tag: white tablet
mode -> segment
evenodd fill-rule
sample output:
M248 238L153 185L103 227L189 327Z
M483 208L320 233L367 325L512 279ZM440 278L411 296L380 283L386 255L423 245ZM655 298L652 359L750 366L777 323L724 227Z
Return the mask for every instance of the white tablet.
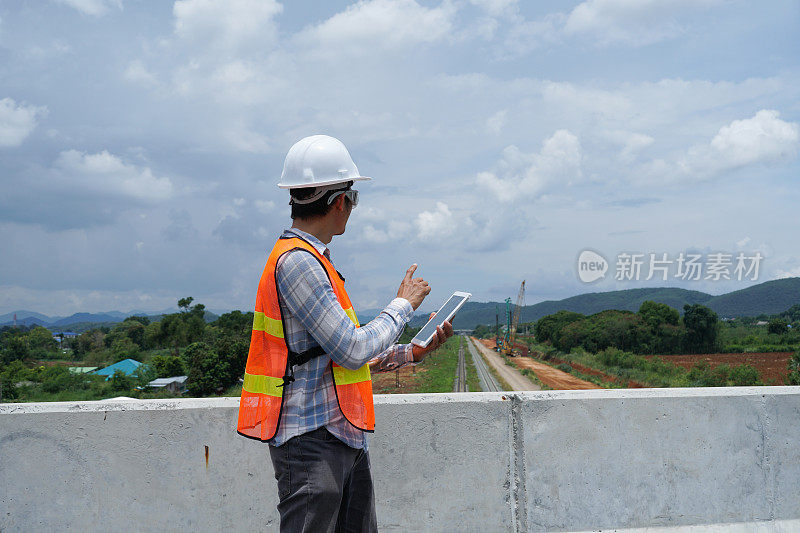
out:
M451 320L456 313L471 296L471 293L456 291L438 310L432 319L430 319L411 341L411 343L421 347L427 347L436 333L436 328L445 322Z

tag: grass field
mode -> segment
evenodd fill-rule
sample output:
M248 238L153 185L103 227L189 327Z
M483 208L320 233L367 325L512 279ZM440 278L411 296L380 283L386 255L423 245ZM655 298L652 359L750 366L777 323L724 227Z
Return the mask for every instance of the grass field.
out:
M398 371L377 374L373 374L373 393L378 394L411 393L433 393L452 392L457 368L460 337L456 336L450 339L441 347L431 354L421 363L413 367L406 367ZM481 391L476 369L467 354L466 360L467 380L469 391Z

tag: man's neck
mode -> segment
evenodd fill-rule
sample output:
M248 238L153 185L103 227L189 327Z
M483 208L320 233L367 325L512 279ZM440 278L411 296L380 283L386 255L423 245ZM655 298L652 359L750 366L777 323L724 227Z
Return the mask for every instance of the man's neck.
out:
M331 230L329 222L326 219L326 217L318 217L320 218L306 219L295 219L293 222L292 227L310 234L320 240L323 244L328 245L331 241L334 234Z

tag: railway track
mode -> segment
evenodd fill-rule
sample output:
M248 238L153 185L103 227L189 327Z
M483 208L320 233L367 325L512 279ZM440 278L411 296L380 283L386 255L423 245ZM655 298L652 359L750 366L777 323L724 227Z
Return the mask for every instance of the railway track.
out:
M503 390L490 372L482 356L477 351L475 347L468 338L466 343L468 347L478 374L482 389L485 391L501 391Z
M464 344L464 336L460 335L460 341L458 357L458 364L457 366L453 392L468 392L466 372L466 368Z

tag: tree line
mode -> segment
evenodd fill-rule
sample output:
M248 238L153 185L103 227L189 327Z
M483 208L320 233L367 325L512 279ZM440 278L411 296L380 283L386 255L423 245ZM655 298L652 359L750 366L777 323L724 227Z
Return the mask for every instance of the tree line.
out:
M104 326L87 331L71 339L64 338L59 344L50 331L42 327L5 327L0 330L0 385L3 399L33 400L60 394L59 399L99 399L112 393L146 397L145 385L156 378L188 375L186 386L190 394L197 396L220 393L237 384L244 372L252 329L253 313L228 312L208 324L205 319L205 306L188 297L178 300L179 312L164 315L157 322L141 316L131 316L112 327ZM144 363L133 377L118 371L108 382L104 376L70 373L66 367L78 365L103 367L130 358Z
M562 311L543 317L536 322L535 333L538 342L548 342L561 351L568 352L577 346L591 352L598 352L610 347L639 354L702 353L716 352L720 347L718 340L720 327L717 314L708 307L697 304L684 306L684 314L681 318L678 311L665 304L651 301L644 301L637 312L614 310L606 310L589 316L569 311Z

